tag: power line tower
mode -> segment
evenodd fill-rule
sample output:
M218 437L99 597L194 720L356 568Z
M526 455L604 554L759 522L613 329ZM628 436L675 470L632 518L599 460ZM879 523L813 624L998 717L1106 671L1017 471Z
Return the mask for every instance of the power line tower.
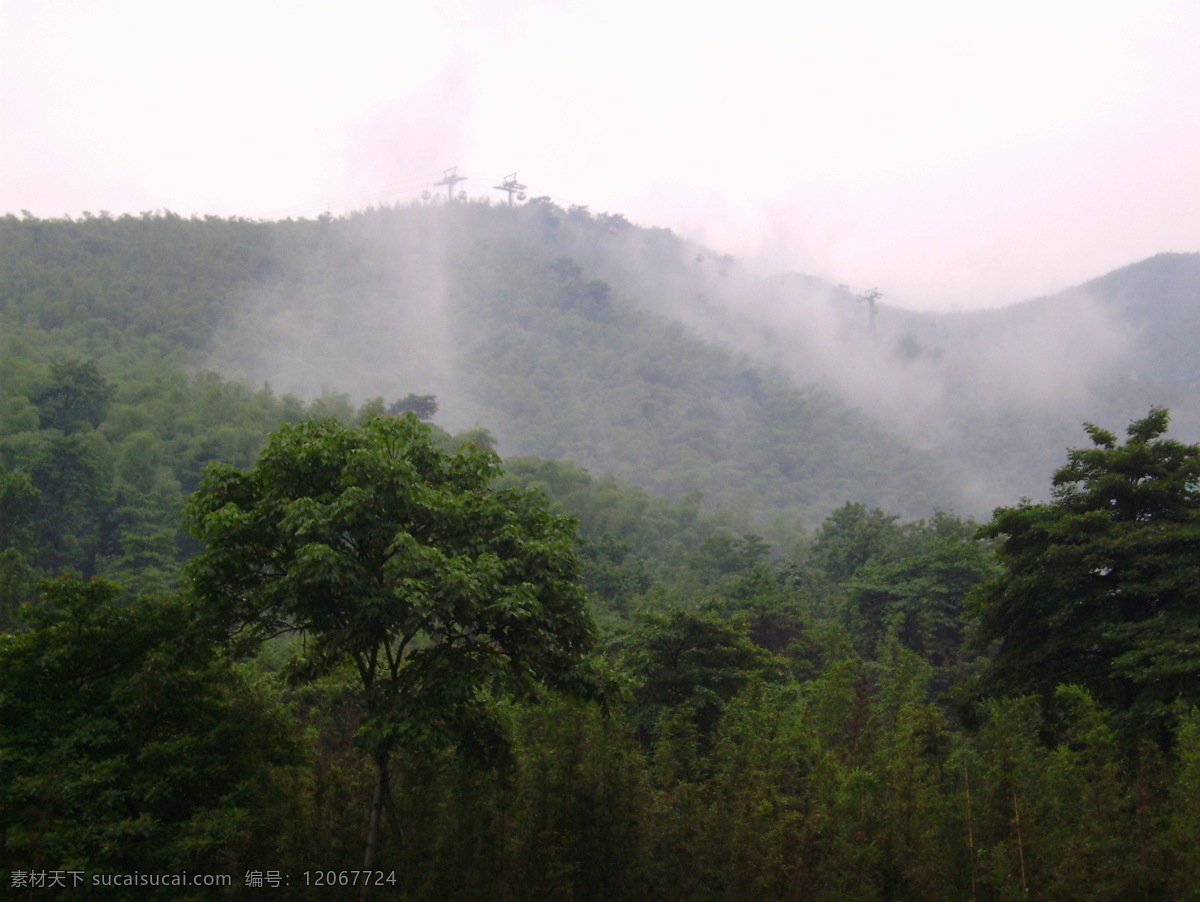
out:
M878 300L882 295L877 289L873 288L866 291L859 296L859 300L867 303L868 307L869 325L869 331L873 336L875 332L875 322L877 315L877 308L876 304Z
M448 188L448 201L453 201L453 197L454 185L459 182L467 180L467 176L460 176L456 174L457 166L444 170L443 179L435 184L435 188L446 184Z
M524 200L525 196L523 192L526 190L527 186L520 184L517 180L517 173L513 173L504 177L503 184L494 186L494 190L506 191L508 195L508 204L510 208L513 206L513 194L517 192L519 200Z

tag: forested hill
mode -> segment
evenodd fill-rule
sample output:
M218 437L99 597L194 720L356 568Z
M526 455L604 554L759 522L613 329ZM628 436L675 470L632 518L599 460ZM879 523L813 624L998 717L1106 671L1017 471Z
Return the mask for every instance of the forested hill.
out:
M704 334L726 334L732 344L775 364L801 382L821 385L925 453L942 461L944 478L960 487L968 511L981 515L1020 496L1043 497L1048 487L1037 477L1061 463L1063 447L1075 443L1083 422L1127 422L1154 405L1172 409L1174 429L1189 441L1200 437L1200 378L1195 350L1200 344L1200 254L1161 254L1055 295L999 309L971 312L920 313L888 305L886 296L878 302L873 319L860 294L797 274L757 281L745 280L734 290L709 290L705 305L693 307L691 322Z
M1112 368L1139 342L1186 341L1191 292L1182 278L1173 330L1133 332L1097 291L927 330L882 308L873 327L855 295L803 277L758 281L732 262L661 231L538 202L515 210L461 202L274 223L168 216L0 221L0 810L1 879L30 897L63 877L62 899L168 902L202 898L223 874L222 899L259 899L272 885L314 899L470 900L1079 899L1195 899L1200 891L1200 555L1200 446L1169 438L1167 410L1142 411L1119 438L1110 417L1083 436L1062 411L1138 399L1191 378ZM971 475L1056 485L1052 503L1008 503L983 526L945 510L914 521ZM1068 433L1052 467L1024 474L1054 428ZM1132 279L1125 309L1154 322L1154 296ZM912 442L893 439L838 397L849 398ZM606 472L676 495L663 499Z
M995 474L997 490L988 500L999 505L1019 495L1044 496L1047 488L1037 486L1036 473L1050 471L1061 459L1061 448L1072 443L1081 423L1128 422L1153 405L1171 409L1174 432L1190 442L1200 438L1200 372L1196 351L1200 344L1200 253L1157 255L1051 296L995 310L926 317L928 342L911 342L912 330L899 338L899 347L924 345L924 358L908 364L908 369L938 383L942 400L938 416L957 425L956 442L963 458L973 460L978 471Z
M1029 333L1038 328L1048 316L1059 316L1070 329L1074 318L1079 332L1089 327L1088 312L1099 307L1124 338L1116 352L1099 357L1095 365L1112 377L1161 384L1200 384L1200 362L1195 351L1200 340L1200 253L1164 253L1122 268L1062 292L1003 309L959 314L946 318L943 325L948 336L974 336L998 328Z
M458 429L479 425L491 431L502 453L561 458L677 498L699 491L704 500L759 519L783 513L813 523L848 499L915 516L956 504L954 488L935 477L936 468L827 392L799 386L785 375L699 338L661 309L690 299L703 303L703 286L694 283L696 250L666 230L636 228L620 218L538 203L515 209L463 203L366 211L343 218L265 223L169 215L48 221L7 217L0 240L0 294L9 372L17 389L32 383L49 359L95 359L105 377L142 373L150 397L159 365L208 368L249 385L308 398L347 393L356 404L375 396L391 400L413 393L437 396L438 422Z
M1194 353L1200 334L1200 254L1159 255L1055 296L992 311L922 315L880 303L874 320L857 293L803 275L761 279L731 258L682 240L668 230L636 227L621 217L537 201L515 209L472 202L369 210L341 218L272 222L153 215L53 220L7 217L0 228L0 307L13 394L21 394L51 358L97 359L105 376L154 381L160 364L212 370L251 387L304 398L437 396L439 423L453 429L487 427L504 453L566 459L676 498L700 491L706 501L760 521L781 514L812 524L848 498L914 517L943 506L979 516L1022 495L1044 496L1045 481L1085 422L1128 422L1155 404L1173 409L1175 430L1187 440L1200 436Z

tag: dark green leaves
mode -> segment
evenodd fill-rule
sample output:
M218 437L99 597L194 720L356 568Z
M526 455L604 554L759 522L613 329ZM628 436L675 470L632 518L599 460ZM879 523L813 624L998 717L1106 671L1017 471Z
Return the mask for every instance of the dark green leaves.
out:
M412 732L435 733L435 721L450 729L460 712L472 710L480 692L529 691L537 682L565 680L593 641L579 583L573 525L546 512L540 499L527 493L491 489L500 467L494 454L469 445L450 455L438 449L429 430L411 413L403 417L377 417L354 429L329 420L286 426L273 435L255 468L245 473L214 467L187 509L190 528L209 547L190 567L194 589L212 613L231 627L259 637L287 629L304 634L312 663L351 665L367 695L365 735L381 754Z
M28 630L0 638L0 758L5 772L0 784L0 840L11 866L32 869L83 868L102 871L223 870L268 826L271 771L295 758L282 713L269 697L219 655L196 626L190 605L177 599L130 603L121 598L118 586L98 581L63 580L46 585L43 602L27 613Z
M1165 410L1156 410L1127 429L1128 442L1119 446L1111 433L1089 426L1095 448L1069 451L1068 464L1054 476L1055 501L998 510L984 534L1004 539L998 551L1006 573L986 585L976 598L983 639L999 642L986 682L990 691L1008 693L1036 692L1046 696L1060 683L1077 683L1088 688L1098 700L1120 712L1126 731L1160 737L1187 704L1200 700L1200 647L1196 644L1200 613L1200 448L1161 437L1170 420Z

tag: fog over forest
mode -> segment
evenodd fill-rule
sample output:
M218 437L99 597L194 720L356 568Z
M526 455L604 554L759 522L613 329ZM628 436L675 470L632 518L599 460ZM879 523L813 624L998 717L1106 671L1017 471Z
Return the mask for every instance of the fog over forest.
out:
M931 315L893 307L872 292L796 272L768 273L667 230L534 197L512 207L468 196L365 208L343 216L272 220L151 214L0 218L0 753L0 833L12 888L36 891L54 872L107 881L118 902L178 902L180 883L127 883L118 875L224 874L230 900L258 898L268 875L313 889L304 898L364 902L363 873L394 898L639 900L1070 899L1190 898L1200 886L1200 731L1196 553L1200 545L1200 448L1196 436L1200 254L1157 254L1057 295L993 310Z
M597 283L628 307L676 323L752 367L774 372L799 389L816 388L861 414L933 462L954 484L954 508L979 517L1021 496L1044 497L1049 488L1044 476L1082 436L1083 423L1120 424L1152 405L1172 407L1181 436L1196 435L1200 422L1191 390L1198 376L1178 336L1196 334L1196 313L1186 304L1197 278L1197 255L1164 255L1051 297L992 311L922 313L867 299L868 290L832 284L802 273L762 273L715 248L699 246L666 230L637 227L621 216L546 205L512 212L471 201L457 217L434 198L426 209L353 218L321 253L342 259L313 259L261 281L231 304L214 339L208 364L227 374L312 399L324 390L346 392L357 401L414 392L437 395L441 422L456 430L478 425L494 430L502 453L556 455L554 450L504 426L468 385L469 356L484 316L494 330L509 328L504 298L526 289L519 280L561 258L578 267L581 283ZM623 340L619 335L577 333L581 350ZM612 462L599 453L587 462L606 473Z
M1200 897L1200 3L1177 0L1108 5L1046 0L696 4L669 0L450 0L429 4L212 0L202 7L138 0L0 0L0 897L69 902L530 902L928 902L1193 902Z

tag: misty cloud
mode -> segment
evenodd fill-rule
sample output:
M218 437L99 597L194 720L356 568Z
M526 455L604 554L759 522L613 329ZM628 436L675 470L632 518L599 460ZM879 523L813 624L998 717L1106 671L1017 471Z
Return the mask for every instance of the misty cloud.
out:
M345 255L339 260L294 260L264 272L263 277L234 302L219 330L207 365L253 384L269 383L276 391L313 399L326 391L347 392L356 404L375 396L391 401L411 393L437 395L440 421L462 429L475 423L459 389L457 325L447 275L449 242L443 218L429 217L419 222L410 217L392 216L381 219L368 215L338 226L341 243L331 249L319 235L308 245L320 253ZM297 223L296 230L317 230L321 222Z

